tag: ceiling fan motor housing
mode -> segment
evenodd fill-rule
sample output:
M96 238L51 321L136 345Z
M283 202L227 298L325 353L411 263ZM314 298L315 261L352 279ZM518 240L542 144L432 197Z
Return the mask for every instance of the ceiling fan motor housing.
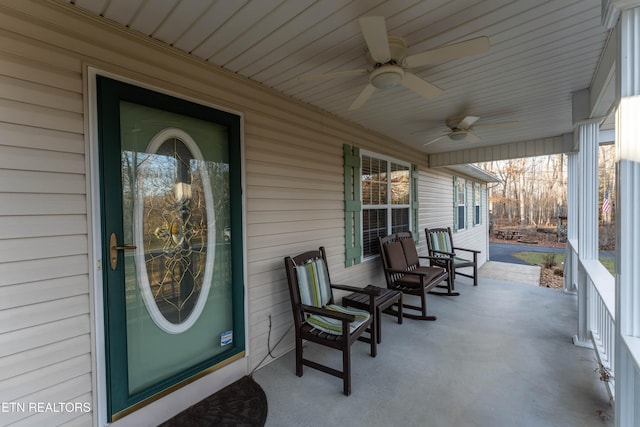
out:
M397 64L402 64L403 61L406 55L406 49L408 45L404 39L400 37L396 36L388 36L388 41L390 54L391 58L391 62Z

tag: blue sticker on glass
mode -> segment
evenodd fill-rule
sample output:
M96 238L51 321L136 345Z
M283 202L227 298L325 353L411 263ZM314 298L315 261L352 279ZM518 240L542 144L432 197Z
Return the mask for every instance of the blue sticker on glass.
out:
M221 334L221 346L223 346L231 344L233 340L233 332L231 331L226 331Z

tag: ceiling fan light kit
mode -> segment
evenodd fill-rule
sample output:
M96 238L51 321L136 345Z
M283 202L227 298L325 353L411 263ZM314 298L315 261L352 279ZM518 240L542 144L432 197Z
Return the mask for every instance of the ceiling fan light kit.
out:
M389 89L399 85L404 77L404 72L401 67L394 65L383 65L376 69L370 73L370 82L376 89Z
M464 140L467 136L467 131L463 130L455 130L448 134L450 140L457 141Z

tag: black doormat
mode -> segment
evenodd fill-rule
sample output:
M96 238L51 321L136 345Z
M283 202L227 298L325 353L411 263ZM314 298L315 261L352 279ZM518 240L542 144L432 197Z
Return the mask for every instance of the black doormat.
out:
M193 427L261 427L265 425L267 414L267 402L266 395L260 386L249 376L244 377L187 409L160 425L162 427L180 427L184 426Z

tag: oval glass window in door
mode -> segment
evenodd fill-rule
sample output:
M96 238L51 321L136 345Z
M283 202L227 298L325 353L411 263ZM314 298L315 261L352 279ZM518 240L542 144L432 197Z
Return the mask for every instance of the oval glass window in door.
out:
M202 312L209 292L213 271L215 251L215 222L214 206L207 165L197 145L185 130L174 128L167 128L156 134L149 144L143 158L137 162L134 216L137 276L141 294L150 317L159 328L170 334L179 334L189 329L196 321Z

